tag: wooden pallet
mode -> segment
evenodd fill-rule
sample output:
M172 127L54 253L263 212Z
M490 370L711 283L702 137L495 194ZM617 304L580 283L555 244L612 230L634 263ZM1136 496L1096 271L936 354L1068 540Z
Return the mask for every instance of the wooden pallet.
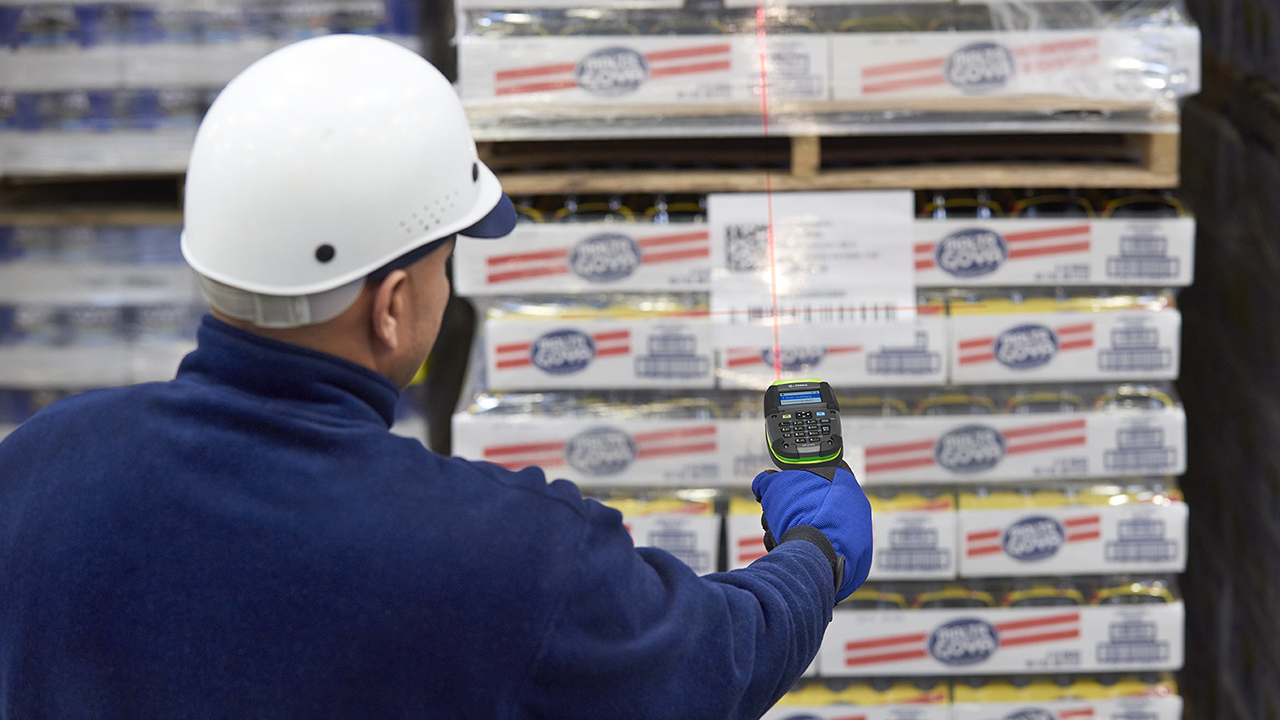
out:
M510 195L738 192L897 188L922 189L1056 187L1093 188L1173 188L1179 184L1179 135L1175 133L1111 133L1044 135L810 136L786 137L484 142L479 144L482 159L498 174L506 191Z

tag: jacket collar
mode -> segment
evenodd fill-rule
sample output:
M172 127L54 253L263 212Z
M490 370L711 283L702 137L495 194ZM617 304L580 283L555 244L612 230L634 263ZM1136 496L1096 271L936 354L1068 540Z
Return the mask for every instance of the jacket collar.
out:
M335 356L253 334L222 322L210 315L205 315L197 334L198 348L185 357L178 370L178 379L203 379L209 382L231 386L267 398L327 406L326 411L350 418L384 422L388 428L392 425L400 390L390 379L365 367Z

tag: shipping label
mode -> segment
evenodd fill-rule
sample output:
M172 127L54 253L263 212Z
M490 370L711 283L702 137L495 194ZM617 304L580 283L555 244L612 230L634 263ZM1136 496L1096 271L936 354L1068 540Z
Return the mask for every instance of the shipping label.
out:
M540 225L520 223L508 237L482 242L460 243L454 252L454 283L457 294L465 296L510 295L525 293L550 293L698 291L707 291L710 272L710 234L706 223L663 225L644 223L565 223Z
M1191 284L1195 222L1193 218L1139 219L1097 218L1046 220L1020 218L977 220L917 220L914 225L914 259L917 285L926 287L1020 286L1124 284L1149 284L1163 286L1185 286Z
M459 43L459 88L465 105L484 105L546 103L586 105L759 102L761 49L755 35L618 36L462 37ZM829 97L827 37L790 35L769 37L764 57L771 99L825 100Z
M1083 574L1087 573L1180 572L1185 568L1187 547L1187 506L1182 501L1166 501L1158 503L1130 503L1114 506L1078 505L1074 506L984 510L964 509L959 513L959 534L961 539L960 574L966 577Z
M1166 380L1178 377L1181 314L1171 307L1158 310L1131 309L1088 312L961 314L954 310L951 316L950 381L959 384L1108 380Z
M632 321L597 319L557 322L490 319L485 324L487 384L494 389L679 388L711 388L715 382L710 323L704 322L683 322L677 319L636 320Z
M989 608L865 611L835 611L820 652L823 675L961 675L1003 673L1112 672L1128 670L1179 669L1183 662L1183 605L1180 601L1166 604L1031 608Z

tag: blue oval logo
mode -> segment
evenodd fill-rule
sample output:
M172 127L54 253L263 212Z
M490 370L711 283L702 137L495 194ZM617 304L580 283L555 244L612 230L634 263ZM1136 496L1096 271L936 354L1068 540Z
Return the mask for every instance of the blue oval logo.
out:
M1006 554L1018 561L1029 562L1042 560L1054 556L1065 543L1065 530L1055 519L1045 516L1037 516L1024 519L1007 528L1002 539L1002 544Z
M629 277L642 262L642 255L639 245L631 238L620 234L604 233L584 239L575 245L569 256L569 264L574 273L590 282L610 282Z
M612 47L596 51L581 60L575 68L575 80L580 87L590 93L607 97L615 97L634 92L649 77L649 63L643 55L631 49L622 47Z
M1045 365L1055 357L1059 347L1058 337L1050 328L1040 325L1029 324L1013 328L1001 334L995 341L993 350L996 360L1007 367L1017 370L1029 369Z
M997 630L991 625L981 620L973 618L965 618L946 623L933 632L928 641L928 651L936 659L948 665L963 666L978 664L990 658L999 646L999 638Z
M572 467L586 474L594 476L606 476L616 474L626 469L636 457L636 445L627 433L612 427L601 427L588 430L570 439L566 444L565 452L566 462Z
M800 371L817 365L824 359L827 353L827 347L788 347L781 350L781 368L785 371ZM772 367L774 363L773 348L766 348L761 355L763 363L768 367Z
M1025 708L1017 711L1005 717L1003 720L1057 720L1057 716L1051 712L1038 708Z
M950 84L966 92L973 93L987 92L1003 86L1014 77L1016 67L1013 53L1004 46L988 42L970 44L952 53L945 64L944 73L947 80Z
M977 277L989 274L999 269L1008 257L1008 246L1004 238L998 233L986 229L974 228L955 232L939 240L935 248L935 259L937 266L952 276L966 278Z
M595 356L595 345L589 336L577 330L560 330L545 334L535 340L530 348L530 359L534 365L545 372L556 375L563 375L580 371L587 367Z
M958 428L947 433L937 440L934 450L935 460L943 467L954 472L964 474L975 473L991 469L1001 461L1006 451L1006 443L1000 432L990 427L978 425L971 425Z

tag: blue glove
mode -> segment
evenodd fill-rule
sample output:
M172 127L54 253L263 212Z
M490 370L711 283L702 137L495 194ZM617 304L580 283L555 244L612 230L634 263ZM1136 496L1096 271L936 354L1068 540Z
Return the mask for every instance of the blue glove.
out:
M768 533L784 542L793 539L805 539L803 530L787 535L795 529L806 526L814 528L829 540L836 554L843 559L844 573L836 592L837 603L846 598L865 582L870 569L872 557L872 525L870 504L852 472L845 467L822 469L832 480L807 470L765 471L754 479L752 489L763 508L763 518ZM839 576L838 563L833 563L833 569Z

